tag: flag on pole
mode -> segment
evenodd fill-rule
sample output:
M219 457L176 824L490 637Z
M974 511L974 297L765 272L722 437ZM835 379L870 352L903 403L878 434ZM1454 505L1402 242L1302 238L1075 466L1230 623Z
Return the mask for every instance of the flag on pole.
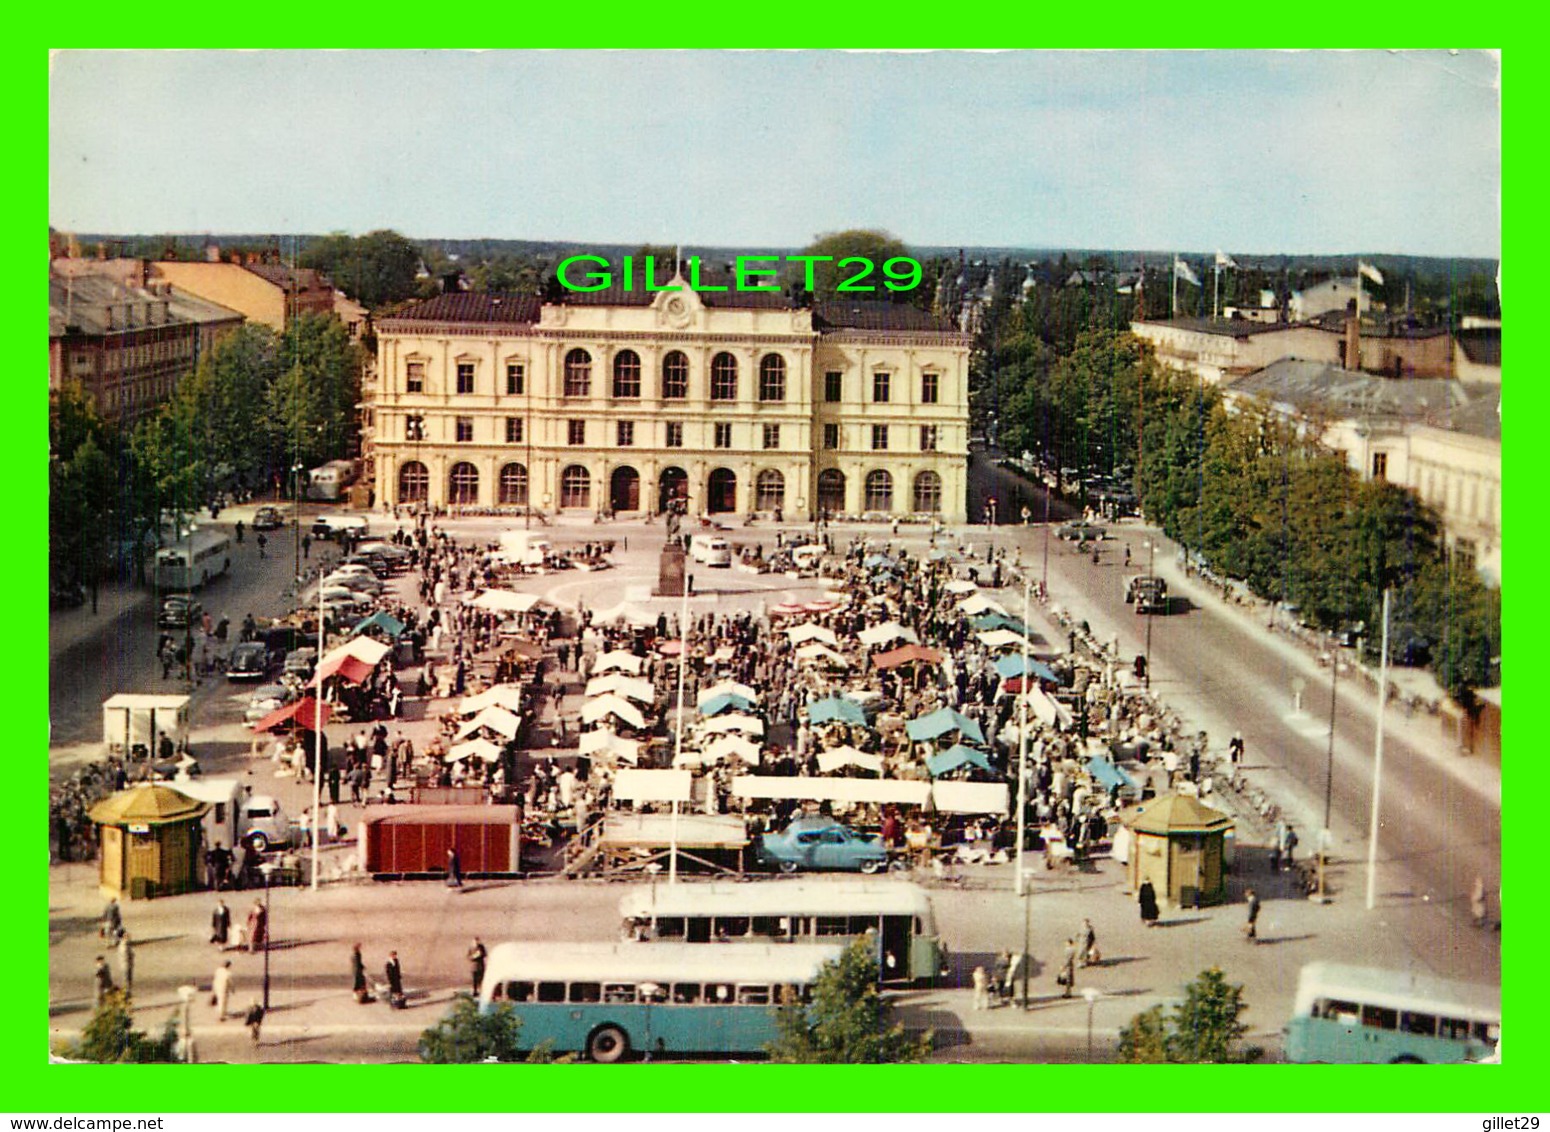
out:
M1215 257L1215 264L1219 267L1235 268L1238 266L1231 257L1222 251L1218 250Z
M1201 286L1200 282L1187 263L1180 258L1175 256L1173 270L1176 278L1181 278L1192 285Z
M1362 261L1358 260L1358 270L1359 274L1371 280L1375 284L1382 285L1384 281L1382 274L1377 268Z

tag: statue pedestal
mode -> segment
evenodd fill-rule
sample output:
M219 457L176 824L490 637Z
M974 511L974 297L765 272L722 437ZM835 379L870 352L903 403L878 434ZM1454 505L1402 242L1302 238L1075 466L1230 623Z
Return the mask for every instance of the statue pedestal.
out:
M653 596L681 597L685 594L686 574L686 554L681 544L675 541L665 545L661 554L659 568L659 582Z

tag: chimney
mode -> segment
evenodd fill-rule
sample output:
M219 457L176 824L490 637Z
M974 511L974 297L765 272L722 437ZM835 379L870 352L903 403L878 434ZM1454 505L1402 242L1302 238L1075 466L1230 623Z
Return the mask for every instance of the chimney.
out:
M1352 371L1361 370L1359 317L1354 311L1347 319L1345 350L1346 355L1345 368Z
M138 264L140 286L143 288L148 288L150 283L150 263L148 259L139 259Z

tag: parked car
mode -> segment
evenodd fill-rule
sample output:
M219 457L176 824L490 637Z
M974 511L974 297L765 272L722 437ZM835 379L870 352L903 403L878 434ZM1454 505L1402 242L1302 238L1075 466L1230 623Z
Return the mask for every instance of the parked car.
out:
M252 528L257 531L276 529L284 526L285 520L280 510L273 506L261 506L256 510L252 524Z
M1063 540L1072 541L1078 541L1101 540L1106 538L1107 533L1104 527L1084 522L1073 522L1058 527L1056 531L1056 537Z
M309 646L297 648L286 655L282 668L283 675L292 676L304 682L312 676L318 657L317 649Z
M858 833L828 817L795 817L783 832L764 835L758 844L757 855L760 862L790 874L802 869L858 870L870 874L883 869L888 863L888 851L880 836Z
M322 515L316 519L311 530L312 537L319 539L336 539L342 532L348 532L356 539L362 539L369 531L369 521L364 515Z
M158 614L157 623L160 628L183 628L197 622L203 615L203 606L199 601L188 596L176 595L165 599Z
M269 650L263 642L259 641L241 642L233 647L229 656L226 669L226 677L229 681L248 680L261 680L268 671L270 664Z
M374 597L380 594L384 588L382 581L364 567L355 567L349 573L337 570L322 579L324 587L341 586ZM353 572L358 569L360 573Z
M244 714L245 722L251 725L257 723L271 713L287 705L296 698L296 691L289 685L276 683L262 685L255 689L250 699Z

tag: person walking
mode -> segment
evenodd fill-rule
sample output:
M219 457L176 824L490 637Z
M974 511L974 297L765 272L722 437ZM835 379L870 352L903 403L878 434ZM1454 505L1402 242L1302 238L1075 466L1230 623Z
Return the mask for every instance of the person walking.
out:
M360 942L353 944L351 956L352 984L352 991L358 1004L365 1004L373 1001L368 986L364 961Z
M303 559L310 559L310 551L312 543L312 539L310 534L303 534L302 543Z
M267 949L268 942L267 929L267 911L262 901L256 898L247 918L247 938L249 953L255 953Z
M458 849L454 846L447 849L447 878L446 882L449 887L460 888L463 882L460 857Z
M235 991L234 979L231 960L226 960L216 968L212 980L211 1005L216 1008L218 1020L224 1022L229 1012L230 1000Z
M110 968L104 956L98 954L93 974L93 1010L100 1009L107 995L115 989Z
M480 993L486 970L487 956L487 951L480 938L476 936L467 954L470 968L472 995L477 998Z
M229 940L231 923L231 913L223 898L218 898L216 905L212 912L211 921L211 935L210 942L224 949Z
M268 542L266 535L262 533L259 533L256 540L260 558L263 559L267 558L266 550Z
M256 1048L260 1043L261 1028L265 1015L264 1009L257 999L253 999L244 1017L244 1022L250 1033L252 1045Z
M1155 926L1159 917L1159 908L1154 887L1149 879L1142 883L1138 892L1138 901L1141 918L1148 928Z
M117 897L111 897L102 914L99 934L111 944L116 944L119 937L123 932L122 912Z
M1229 748L1230 760L1233 767L1237 767L1242 762L1245 744L1241 732L1235 732L1229 742Z
M118 963L120 971L120 976L126 995L132 996L132 988L134 972L134 947L128 932L124 932L121 937L117 949Z
M1081 942L1080 955L1080 964L1084 967L1096 965L1099 959L1095 930L1089 918L1084 918L1082 930L1079 937Z
M1257 942L1257 921L1261 906L1261 901L1254 889L1250 888L1246 891L1247 905L1247 918L1244 928L1246 938L1252 942Z
M403 1009L406 1003L403 987L401 966L395 950L389 952L389 957L385 965L385 972L389 993L388 997L390 1006L397 1009Z
M1077 946L1075 938L1068 938L1060 972L1057 977L1057 982L1063 986L1062 998L1071 998L1073 992L1076 962Z
M989 984L989 976L983 966L976 966L972 971L973 999L973 1009L976 1011L989 1009L990 1005Z

